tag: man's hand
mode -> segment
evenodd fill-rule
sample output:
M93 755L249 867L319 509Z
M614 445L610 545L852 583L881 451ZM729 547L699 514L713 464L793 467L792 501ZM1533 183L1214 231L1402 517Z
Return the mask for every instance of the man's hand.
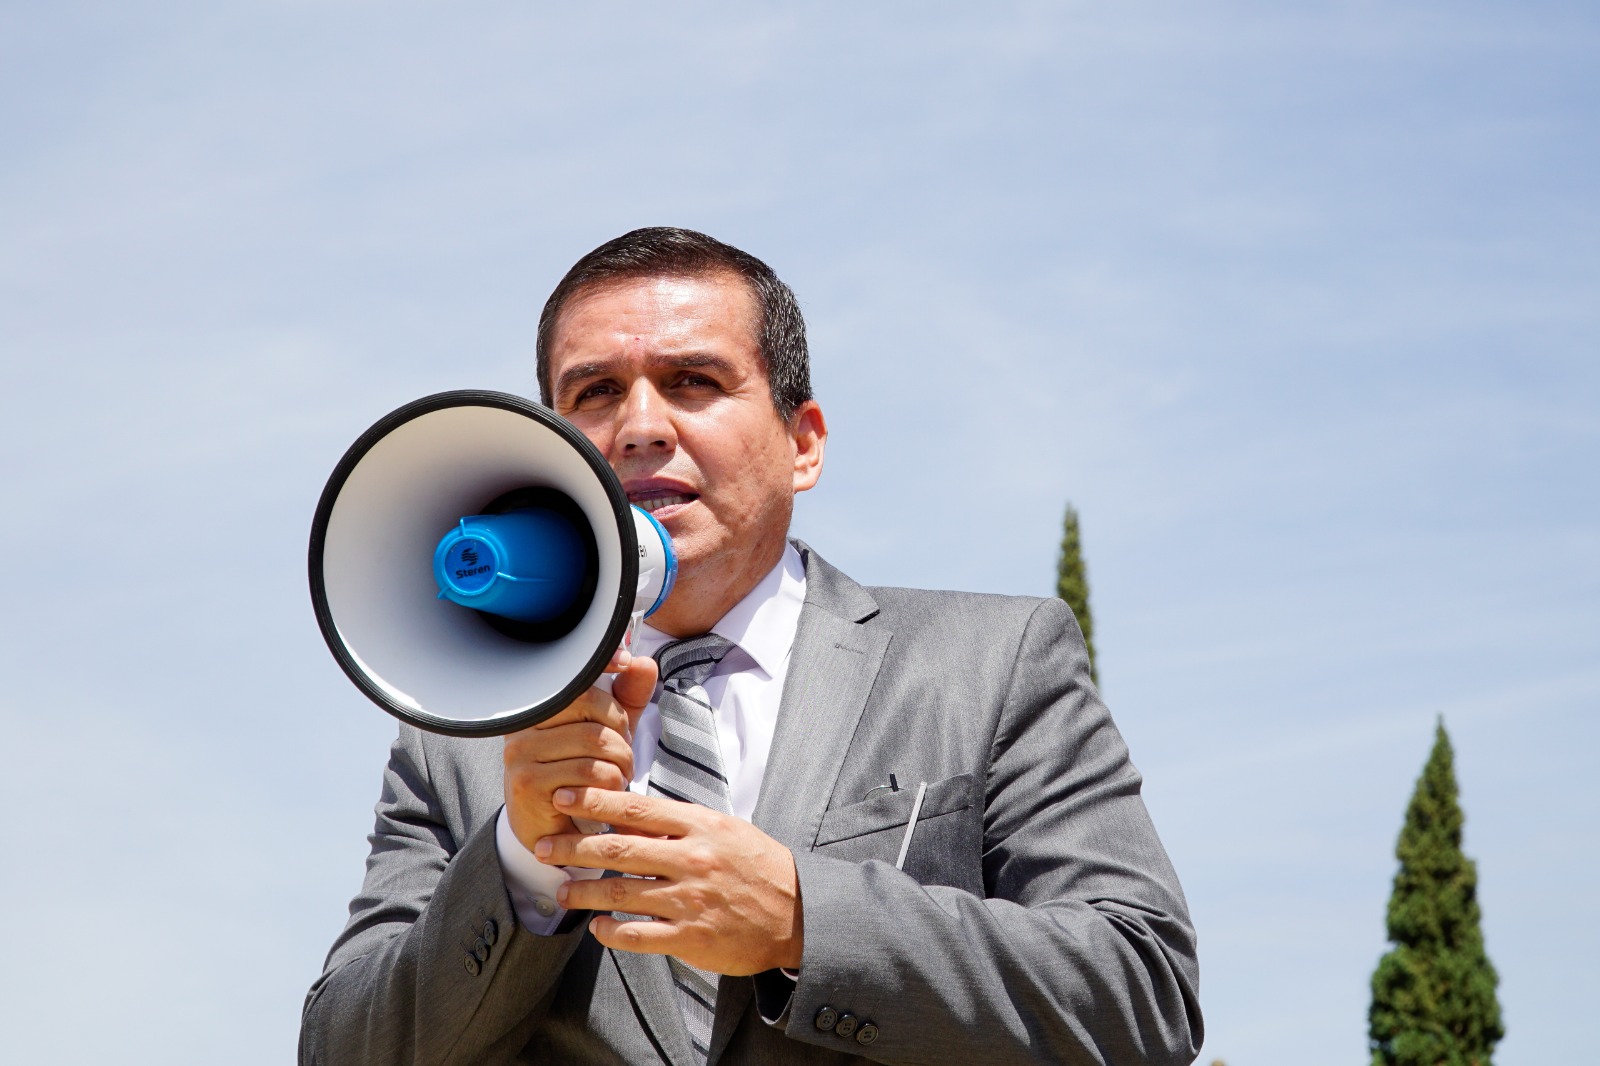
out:
M576 831L570 817L552 807L551 794L560 787L588 786L598 789L626 790L633 773L632 732L653 692L658 669L654 660L643 657L625 658L620 653L607 670L616 674L612 694L592 687L558 715L506 737L504 753L504 796L511 827L518 839L530 849L541 837Z
M620 921L605 913L590 920L590 932L605 946L638 953L673 955L690 964L717 973L740 976L780 967L799 968L802 959L803 929L798 879L791 851L749 823L697 805L588 787L560 789L553 796L555 809L564 815L610 823L616 832L595 837L564 832L537 842L533 854L548 864L612 870L641 876L567 882L557 897L567 909L613 910L654 917L655 921Z

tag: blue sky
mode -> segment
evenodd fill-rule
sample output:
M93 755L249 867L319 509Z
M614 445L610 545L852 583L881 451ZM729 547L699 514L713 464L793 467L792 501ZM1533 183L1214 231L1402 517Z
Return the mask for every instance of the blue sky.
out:
M861 581L1047 594L1064 502L1082 511L1105 693L1147 779L1147 800L1186 885L1201 935L1207 1062L1321 1065L1363 1059L1368 976L1380 953L1395 834L1440 713L1452 732L1506 1022L1502 1066L1583 1059L1595 978L1600 647L1600 16L1590 4L1535 3L606 5L592 12L514 3L282 2L0 5L0 466L9 593L0 649L0 724L9 740L0 795L20 818L0 890L6 1056L20 1061L283 1062L291 1057L300 1001L356 887L391 722L344 681L318 638L304 587L305 536L321 484L350 440L389 408L446 387L532 388L533 325L547 290L581 252L637 224L693 225L761 254L798 290L810 322L816 388L834 427L823 484L801 504L795 531Z

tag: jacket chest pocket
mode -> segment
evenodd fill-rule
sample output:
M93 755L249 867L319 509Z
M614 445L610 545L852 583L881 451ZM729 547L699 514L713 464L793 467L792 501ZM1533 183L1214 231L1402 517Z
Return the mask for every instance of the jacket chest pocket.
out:
M902 870L921 884L951 886L982 895L983 887L981 860L981 822L977 775L969 773L929 783L913 826L911 822L918 787L911 785L894 792L879 792L861 801L827 811L824 815L813 850L830 857L859 862L878 860L894 864L909 830L911 835Z

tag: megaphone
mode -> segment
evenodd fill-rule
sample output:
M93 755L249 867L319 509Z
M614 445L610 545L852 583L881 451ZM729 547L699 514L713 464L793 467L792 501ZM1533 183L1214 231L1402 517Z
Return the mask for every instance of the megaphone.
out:
M432 732L469 737L505 734L544 721L602 678L604 667L641 619L660 607L671 592L677 565L668 533L649 513L632 505L603 456L580 431L552 411L509 393L466 390L429 395L391 412L361 435L338 462L322 493L313 520L309 553L311 595L319 628L338 664L364 694L399 719Z

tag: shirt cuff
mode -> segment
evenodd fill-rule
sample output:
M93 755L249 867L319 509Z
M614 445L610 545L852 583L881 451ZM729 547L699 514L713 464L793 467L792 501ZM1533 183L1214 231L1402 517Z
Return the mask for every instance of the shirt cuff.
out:
M522 843L511 829L507 810L502 806L497 819L495 841L503 879L519 923L532 934L546 936L556 933L567 913L557 902L556 889L569 880L598 878L604 871L592 869L555 867L539 861Z
M759 1015L767 1025L778 1028L787 1028L790 1008L797 985L798 973L787 969L773 969L753 975L756 1002Z

